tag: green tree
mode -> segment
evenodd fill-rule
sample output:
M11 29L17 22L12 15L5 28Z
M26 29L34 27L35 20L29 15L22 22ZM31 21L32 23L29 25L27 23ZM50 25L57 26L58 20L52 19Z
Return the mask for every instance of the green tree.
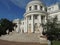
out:
M51 43L51 45L53 45L52 41L55 40L59 39L58 38L59 33L60 35L60 29L58 25L59 25L57 22L57 16L54 16L56 17L50 20L51 19L47 19L47 23L46 24L42 24L44 29L43 32L43 36L44 34Z
M13 29L14 31L14 28L15 24L14 24L10 21L6 19L1 19L0 22L0 36L2 34L6 34L6 32L8 29L10 33Z

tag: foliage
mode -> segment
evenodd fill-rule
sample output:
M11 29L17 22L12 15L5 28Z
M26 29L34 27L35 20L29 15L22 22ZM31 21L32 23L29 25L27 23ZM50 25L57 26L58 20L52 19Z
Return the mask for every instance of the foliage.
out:
M59 38L60 31L60 27L58 26L60 26L57 22L57 16L54 17L56 18L51 19L53 20L48 19L46 24L44 25L43 23L43 28L44 26L45 30L43 30L43 35L45 35L49 41L50 39L51 43L53 40L58 40Z
M60 41L53 41L53 45L60 45Z
M10 33L11 31L15 29L13 28L15 24L14 24L10 21L6 19L1 19L0 22L0 35L4 34L2 35L6 34L6 32L8 29Z

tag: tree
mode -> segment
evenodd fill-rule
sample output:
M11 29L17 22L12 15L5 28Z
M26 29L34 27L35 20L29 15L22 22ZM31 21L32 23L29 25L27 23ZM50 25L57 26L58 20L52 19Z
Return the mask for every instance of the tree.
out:
M2 35L6 34L7 29L10 33L13 29L14 31L14 28L15 24L14 24L10 21L6 19L1 19L0 22L0 35L4 34Z
M46 24L43 24L43 27L44 29L42 33L43 33L43 36L44 34L51 43L51 45L53 45L52 41L55 40L59 39L58 38L59 33L60 35L60 28L58 28L59 26L58 27L59 24L57 22L57 16L55 16L52 20L48 19Z

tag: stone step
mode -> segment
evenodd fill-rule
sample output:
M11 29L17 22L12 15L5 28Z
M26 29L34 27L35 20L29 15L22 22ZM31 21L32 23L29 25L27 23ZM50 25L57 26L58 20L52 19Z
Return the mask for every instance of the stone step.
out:
M12 33L8 35L1 36L0 39L5 40L11 41L22 42L35 42L46 43L47 41L46 40L42 40L40 37L40 34L34 33L29 34L27 33Z
M28 42L39 42L39 38L37 37L37 33L36 35L34 34L28 34L24 33L26 34L16 33L15 34L11 34L0 37L0 39L13 41L17 41Z

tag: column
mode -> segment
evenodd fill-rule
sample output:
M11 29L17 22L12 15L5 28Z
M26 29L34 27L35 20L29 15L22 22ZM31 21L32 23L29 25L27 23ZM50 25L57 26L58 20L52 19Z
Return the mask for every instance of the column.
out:
M33 27L34 23L33 15L31 15L31 20L32 18L31 23L32 21L31 26L31 32L34 32L34 25Z
M34 6L32 6L32 10L34 10Z
M39 33L41 33L41 15L38 15L38 23L39 21L38 25Z
M45 23L47 23L46 16L45 17Z
M45 8L43 6L43 11L45 11Z
M17 25L16 32L19 32L20 28L20 26L17 22Z
M26 17L24 20L24 32L27 32L25 31L26 29Z
M39 20L40 25L41 23L41 15L39 15L39 19L38 17Z
M29 31L28 30L28 17L26 17L25 29L25 32Z
M40 5L36 6L38 7L38 10L40 10Z
M41 24L41 15L39 15L39 25L40 35L42 35L43 28Z

